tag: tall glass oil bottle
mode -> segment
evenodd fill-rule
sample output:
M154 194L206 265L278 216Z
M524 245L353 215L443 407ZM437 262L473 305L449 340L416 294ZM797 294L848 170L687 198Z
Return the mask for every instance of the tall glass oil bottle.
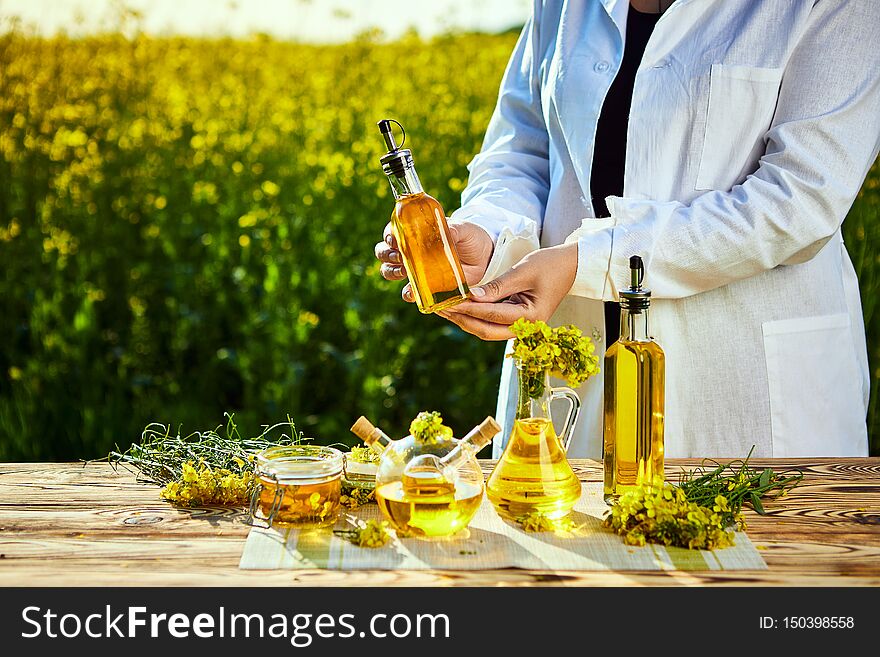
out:
M415 169L411 151L397 145L392 134L391 124L398 122L386 119L377 123L389 151L380 160L393 192L396 203L391 219L392 231L397 241L418 308L423 313L431 313L450 307L467 299L469 291L450 230L442 207L438 201L424 192Z
M604 500L610 504L622 493L653 482L655 476L664 476L664 462L665 355L662 349L650 336L648 322L651 292L642 287L644 267L640 256L630 258L631 287L620 292L621 320L619 340L608 348L605 356L604 429L603 461L604 469Z
M579 399L574 391L568 388L550 388L548 371L538 374L526 372L518 368L518 400L514 426L508 442L486 485L488 498L501 516L513 520L529 514L539 513L552 520L566 516L580 497L581 484L566 458L566 452L580 408ZM550 401L561 398L569 402L570 408L560 436L556 434L550 413Z

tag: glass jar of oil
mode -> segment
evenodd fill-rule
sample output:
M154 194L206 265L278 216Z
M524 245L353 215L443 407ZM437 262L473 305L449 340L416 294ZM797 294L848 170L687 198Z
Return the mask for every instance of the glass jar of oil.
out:
M391 218L391 224L410 282L417 308L423 313L431 313L448 308L467 299L469 291L443 208L437 200L424 192L414 166L411 151L396 144L392 132L391 124L397 121L386 119L377 123L389 151L380 160L393 192L396 203Z
M309 446L278 446L264 450L256 455L256 482L250 505L250 522L256 526L269 527L274 525L306 527L323 527L335 524L340 508L341 484L344 462L344 453L331 447Z
M518 382L519 394L513 430L502 454L487 482L487 496L502 517L512 520L531 514L541 514L552 521L567 516L580 496L582 485L567 460L566 451L580 408L579 399L574 391L568 388L550 388L549 371L538 373L528 372L518 368ZM556 433L550 413L550 403L557 398L569 402L569 409L560 437Z
M488 444L501 428L490 416L460 440L442 437L421 441L412 436L394 441L364 418L360 418L351 430L382 456L376 475L375 498L382 513L400 535L423 538L450 537L467 527L481 504L484 488L482 471L475 456L483 446Z
M604 474L604 499L610 505L624 492L646 485L652 485L656 477L664 477L665 355L660 346L649 336L648 315L651 292L642 286L644 267L640 256L633 256L630 261L631 287L620 292L621 324L619 339L607 349L604 366L605 378L603 458Z

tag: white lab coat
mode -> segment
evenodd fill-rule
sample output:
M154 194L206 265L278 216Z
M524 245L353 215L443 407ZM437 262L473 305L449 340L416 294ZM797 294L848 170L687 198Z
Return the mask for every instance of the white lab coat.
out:
M639 253L646 263L645 283L653 292L649 329L666 353L666 455L670 457L743 457L755 444L755 456L854 456L867 454L866 410L870 384L858 281L838 230L880 148L880 1L868 0L677 0L660 18L645 51L634 85L623 196L607 198L611 219L595 219L589 192L593 139L602 102L622 58L628 0L537 0L509 63L481 152L471 162L469 182L453 220L478 222L497 242L485 281L497 276L535 247L578 241L579 262L575 284L551 321L604 332L602 300L617 300L617 290L628 282L628 257ZM581 386L582 411L568 454L596 458L601 456L603 379L600 374ZM505 427L494 447L498 456L511 428L515 393L510 358L505 361L497 413Z

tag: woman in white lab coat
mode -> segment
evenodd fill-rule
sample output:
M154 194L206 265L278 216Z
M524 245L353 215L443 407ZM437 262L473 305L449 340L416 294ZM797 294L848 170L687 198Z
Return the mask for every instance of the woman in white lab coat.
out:
M509 339L508 325L521 316L605 332L605 306L627 282L629 256L639 253L647 265L645 283L653 292L650 331L666 353L666 456L743 457L755 444L755 456L867 456L866 412L870 382L858 282L839 229L880 147L880 2L872 0L685 0L652 2L662 11L637 62L628 117L622 193L603 199L590 198L595 139L604 100L624 60L630 4L626 0L536 1L506 71L481 152L473 159L461 208L451 217L459 251L473 282L482 282L470 300L442 314L482 339ZM581 386L582 412L569 452L570 456L600 458L602 439L602 375ZM497 409L506 426L494 445L498 456L509 432L514 396L512 362L506 358ZM385 278L405 277L392 237L376 248Z

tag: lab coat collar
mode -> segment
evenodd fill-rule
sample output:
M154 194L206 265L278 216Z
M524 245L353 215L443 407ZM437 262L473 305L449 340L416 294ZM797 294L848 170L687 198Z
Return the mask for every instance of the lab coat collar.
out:
M620 34L622 39L625 34L626 26L626 22L629 6L629 0L601 0L602 5L616 26Z

